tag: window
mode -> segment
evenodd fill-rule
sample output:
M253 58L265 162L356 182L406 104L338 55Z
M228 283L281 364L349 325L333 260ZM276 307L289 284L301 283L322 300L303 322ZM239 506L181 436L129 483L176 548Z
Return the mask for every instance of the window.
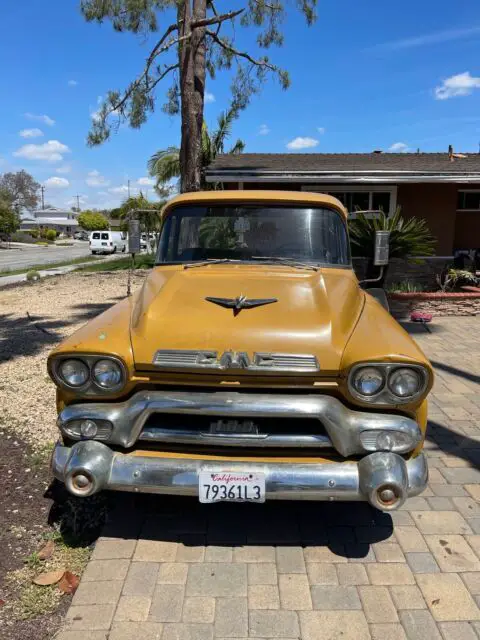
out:
M104 240L109 240L109 233L102 233L101 235L101 239Z
M248 206L220 205L216 206L188 206L175 208L167 218L162 229L158 252L157 263L168 262L186 262L212 260L231 260L244 262L293 260L301 262L312 262L324 265L350 266L349 246L344 221L339 213L331 209L268 205Z
M92 234L92 239L96 239L96 240L100 239L100 233L96 232Z
M396 200L397 188L394 186L344 186L340 185L330 186L304 186L301 190L319 192L329 194L339 199L350 213L349 219L354 219L356 210L370 211L373 212L381 210L389 216L393 215L396 207ZM373 217L374 213L367 213L366 217Z
M457 210L463 210L480 211L480 190L463 190L458 192L458 197Z

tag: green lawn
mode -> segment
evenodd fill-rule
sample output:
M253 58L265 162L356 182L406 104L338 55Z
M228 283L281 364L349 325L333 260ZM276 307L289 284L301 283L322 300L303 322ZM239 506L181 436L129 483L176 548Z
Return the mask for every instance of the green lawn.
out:
M91 262L99 260L101 258L98 256L88 256L84 257L80 257L69 260L65 260L63 261L30 266L25 266L21 268L17 269L8 269L0 270L0 276L15 275L23 273L34 270L36 271L50 269L59 267L63 266L67 266L84 263L85 262Z
M127 256L101 263L87 266L81 269L82 271L89 272L128 270L132 265L132 261L130 256ZM151 254L140 254L135 257L135 268L147 269L153 267L154 263L154 256Z

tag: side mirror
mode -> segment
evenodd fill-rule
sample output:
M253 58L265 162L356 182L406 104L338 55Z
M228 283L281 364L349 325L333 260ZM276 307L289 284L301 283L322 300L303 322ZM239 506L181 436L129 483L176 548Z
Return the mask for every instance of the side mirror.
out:
M129 253L134 254L140 253L140 224L139 220L131 219L128 224L128 249Z
M374 263L375 266L384 266L388 264L389 260L389 245L390 231L375 231L375 240Z

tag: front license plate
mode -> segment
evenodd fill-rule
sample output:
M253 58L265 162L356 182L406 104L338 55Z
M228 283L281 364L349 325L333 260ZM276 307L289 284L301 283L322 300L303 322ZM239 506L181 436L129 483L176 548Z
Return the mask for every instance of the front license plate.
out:
M243 502L256 502L261 503L265 502L265 475L262 473L243 473L223 471L216 472L208 471L199 471L199 499L201 503L210 503L222 501Z

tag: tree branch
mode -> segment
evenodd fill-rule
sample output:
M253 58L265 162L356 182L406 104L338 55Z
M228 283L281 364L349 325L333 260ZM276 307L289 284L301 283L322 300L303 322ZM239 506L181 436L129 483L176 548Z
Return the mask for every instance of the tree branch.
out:
M257 6L261 7L261 8L265 7L272 11L281 11L282 7L279 5L269 4L269 3L258 0L253 0Z
M225 21L233 19L245 11L242 9L235 11L231 11L225 14L219 15L214 11L213 5L211 5L213 9L215 14L213 17L191 22L190 26L192 30L196 28L204 27L216 24L220 24Z
M278 67L269 63L264 60L259 60L255 59L246 52L237 50L218 37L216 33L212 31L207 29L206 32L217 44L234 56L243 58L249 61L254 66L266 68L274 72L278 72Z

